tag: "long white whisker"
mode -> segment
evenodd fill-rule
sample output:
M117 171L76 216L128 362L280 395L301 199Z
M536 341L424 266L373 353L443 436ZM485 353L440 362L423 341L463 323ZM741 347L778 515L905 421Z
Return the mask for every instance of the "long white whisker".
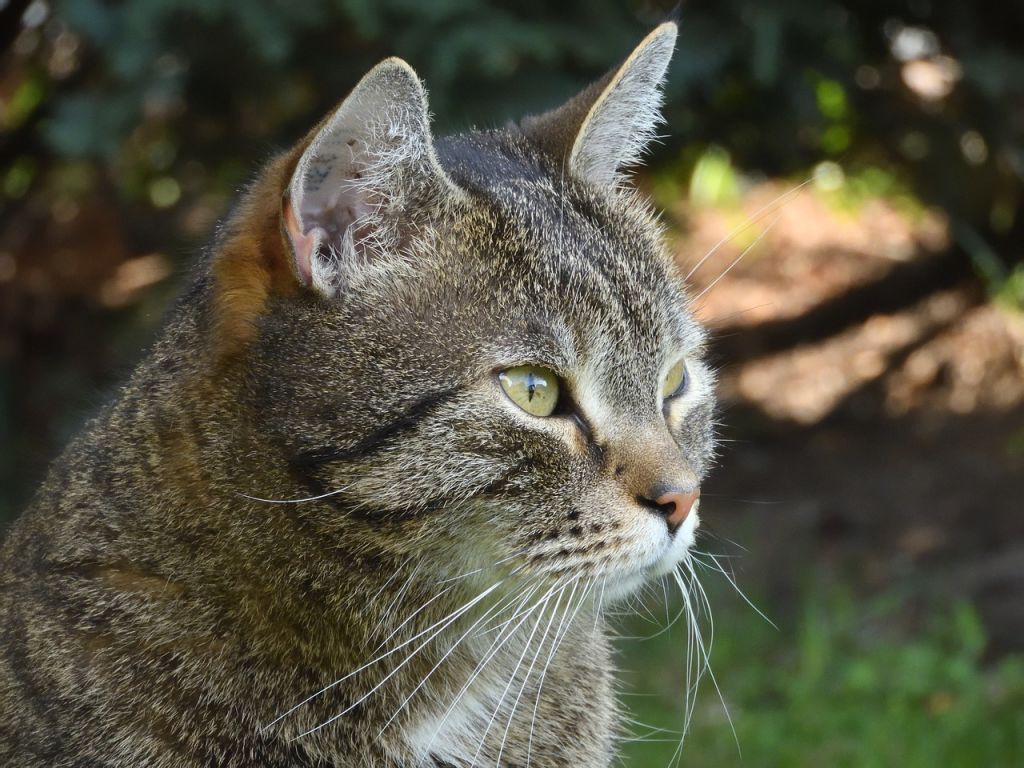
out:
M477 596L474 600L464 606L450 616L440 628L435 631L389 673L361 697L340 712L314 727L309 729L289 741L295 741L318 731L335 721L349 712L367 699L403 668L425 647L441 633L468 611L480 600L485 597L486 593Z
M511 554L488 565L480 567L456 576L443 579L437 582L439 585L454 581L457 581L493 568L497 566L505 563L521 555L527 550L523 548L513 552ZM522 569L522 565L512 571L513 574Z
M496 763L496 768L500 765L500 760L516 710L529 681L531 675L556 617L567 587L568 581L559 591L543 634L538 644L537 649L524 677L523 682L513 704L503 736Z
M481 736L479 745L472 761L474 765L483 746L490 729L500 710L503 703L528 652L533 639L539 627L552 594L551 589L535 604L534 608L540 606L540 611L527 638L522 651L515 665ZM499 768L501 754L504 747L504 736L499 750L495 765ZM507 736L508 729L506 728L505 735Z
M424 635L430 632L436 627L452 617L457 618L456 614L461 615L487 596L501 585L503 581L499 581L459 608L394 648L374 658L320 689L289 709L261 728L261 731L265 731L306 704L362 671L411 644Z
M671 734L675 736L680 736L683 732L673 729L669 729L649 724L632 717L623 716L620 720L624 723L641 727L652 732L664 733Z
M782 194L760 208L748 217L745 223L728 234L712 246L710 250L691 268L684 278L684 282L688 282L691 277L697 272L704 263L716 253L724 245L748 229L777 208L781 207L806 186L813 182L813 178L809 178L797 186Z
M777 215L742 252L711 282L702 289L692 300L696 302L707 293L737 265L774 227L780 219Z
M388 579L384 583L371 597L367 602L370 605L375 605L380 596L400 575L406 563L402 561Z
M673 572L673 576L680 590L688 616L687 629L687 646L685 668L686 694L684 709L684 722L678 745L668 765L673 766L677 764L681 756L684 740L689 728L695 707L697 684L699 680L699 662L695 662L695 653L696 637L695 630L696 618L693 613L692 606L689 595L689 591L678 572Z
M440 733L442 728L461 699L469 689L493 657L508 640L519 626L530 616L530 609L522 614L519 623L506 633L507 626L496 636L482 658L477 664L470 676L457 693L441 718L433 734L427 744L426 751L428 752ZM539 588L539 584L534 584L526 595L512 611L517 612L520 606L527 602Z
M343 493L348 490L351 485L313 496L293 499L270 499L253 496L240 492L236 492L238 496L253 501L269 504L296 504L324 499Z
M763 619L776 630L780 628L769 618L755 605L738 585L734 577L725 570L715 555L707 554L714 563L715 569L725 577L728 582L742 599Z
M585 603L594 581L590 579L584 586L578 603L575 609L572 609L572 600L575 594L578 581L574 581L572 591L567 602L567 610L563 616L553 640L551 650L546 660L539 680L531 722L530 734L528 743L526 768L530 767L532 755L532 747L535 729L536 719L547 673L561 643L567 634L572 624L580 610Z
M417 561L412 571L381 613L380 617L371 631L370 636L375 636L388 621L394 609L400 602L419 573L422 563ZM383 643L374 650L374 653L383 646Z
M453 589L455 585L450 585L425 602L405 619L384 638L373 651L375 653L385 646L391 639L419 614L434 602L445 595Z
M410 693L404 699L398 708L380 730L379 737L384 731L398 716L412 698L426 683L432 675L449 657L464 640L482 623L491 617L496 612L506 607L504 603L500 602L490 608L474 622L449 648Z
M703 668L707 673L713 684L730 726L738 751L742 756L742 751L737 732L722 691L715 676L710 664L710 652L713 641L713 622L710 636L707 644L702 643L698 626L697 631L698 647L703 657ZM703 589L690 565L690 575L697 584L699 589ZM697 623L695 621L693 626L697 627Z
M663 576L658 580L661 588L665 613L665 622L666 620L665 629L667 631L671 627L672 623L667 590L666 583L667 576Z

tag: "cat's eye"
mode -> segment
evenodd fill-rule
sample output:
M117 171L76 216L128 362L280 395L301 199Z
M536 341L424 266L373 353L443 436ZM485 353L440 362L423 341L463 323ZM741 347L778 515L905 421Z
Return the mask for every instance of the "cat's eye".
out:
M499 381L504 392L515 404L531 415L539 417L547 417L553 413L559 400L559 380L556 374L549 369L532 365L521 365L501 371L498 375Z
M669 370L663 382L661 391L662 399L666 400L679 394L685 389L687 381L687 371L684 359L680 359Z

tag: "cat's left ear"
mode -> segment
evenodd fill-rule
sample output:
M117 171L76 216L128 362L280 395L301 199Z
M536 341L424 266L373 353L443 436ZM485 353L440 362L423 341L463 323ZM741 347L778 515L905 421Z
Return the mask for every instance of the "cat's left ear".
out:
M658 26L639 44L622 65L557 109L522 121L523 131L545 150L564 162L567 170L577 177L601 186L614 186L623 180L622 169L638 164L647 145L655 136L655 128L661 121L662 87L675 45L678 29L674 20Z

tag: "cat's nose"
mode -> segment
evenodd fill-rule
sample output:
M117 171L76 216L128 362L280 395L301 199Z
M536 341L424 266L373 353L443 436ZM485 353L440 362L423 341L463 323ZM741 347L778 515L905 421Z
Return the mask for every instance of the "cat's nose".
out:
M667 488L662 486L652 490L646 505L651 507L659 514L664 517L670 532L674 533L689 515L700 494L700 488L687 489L678 487Z

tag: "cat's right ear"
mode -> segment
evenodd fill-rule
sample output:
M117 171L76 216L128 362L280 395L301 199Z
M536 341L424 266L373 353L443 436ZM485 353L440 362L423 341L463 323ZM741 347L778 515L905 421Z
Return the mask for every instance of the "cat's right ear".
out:
M363 270L400 249L408 233L402 232L412 213L460 194L439 164L432 143L426 94L416 72L403 60L394 57L381 62L360 81L340 106L306 138L308 143L296 165L282 203L282 226L292 250L294 272L300 283L328 298L339 294Z

